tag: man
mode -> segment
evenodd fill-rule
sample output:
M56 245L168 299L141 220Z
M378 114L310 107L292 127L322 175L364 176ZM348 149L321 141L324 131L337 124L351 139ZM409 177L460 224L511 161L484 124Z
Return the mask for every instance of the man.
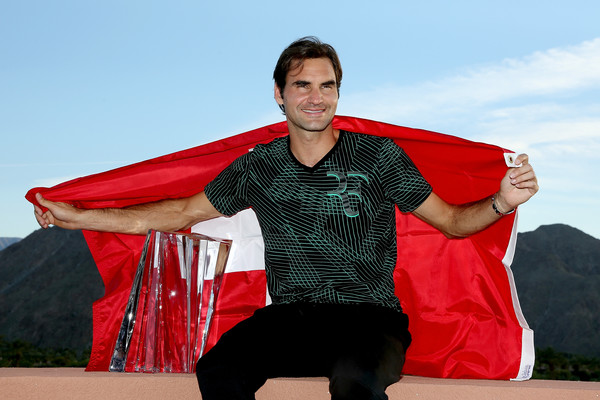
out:
M495 195L467 205L450 205L437 196L405 153L389 139L332 129L332 121L336 111L342 76L340 62L334 49L315 38L303 38L291 44L280 56L274 73L276 101L286 115L289 135L272 141L237 159L201 192L188 198L169 200L121 209L80 210L67 204L48 201L38 194L37 199L48 211L35 207L35 216L43 228L52 224L66 228L144 234L150 229L169 231L185 229L201 221L224 215L232 215L250 206L256 212L265 242L265 259L268 287L273 304L262 309L224 334L216 345L197 364L198 381L204 399L251 399L268 378L280 376L325 376L329 378L332 399L386 399L385 388L400 378L405 352L411 341L407 319L394 292L393 270L396 263L395 208L412 213L450 237L464 237L485 228L529 199L538 189L537 180L526 155L520 155L515 162L521 167L508 170Z

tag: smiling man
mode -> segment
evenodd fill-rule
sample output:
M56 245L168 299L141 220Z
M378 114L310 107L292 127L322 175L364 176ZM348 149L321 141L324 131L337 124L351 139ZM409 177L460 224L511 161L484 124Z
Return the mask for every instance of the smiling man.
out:
M36 218L43 228L53 224L66 228L144 234L150 229L170 231L184 229L204 220L224 215L228 216L250 207L255 211L263 233L268 290L273 303L261 309L223 335L219 341L197 364L198 382L204 399L253 399L255 393L269 378L287 376L325 376L329 378L331 399L386 399L385 388L400 379L406 350L411 341L407 319L394 292L393 271L397 261L395 209L414 214L450 237L464 237L487 227L533 196L538 190L537 180L525 154L515 160L519 167L508 170L494 195L469 205L450 205L437 196L406 154L390 139L332 129L332 122L337 106L343 72L335 50L312 36L292 43L281 55L274 71L274 98L286 115L289 135L260 146L237 159L199 193L188 198L164 201L123 209L81 210L67 204L48 201L38 194L37 199L48 211L35 207Z

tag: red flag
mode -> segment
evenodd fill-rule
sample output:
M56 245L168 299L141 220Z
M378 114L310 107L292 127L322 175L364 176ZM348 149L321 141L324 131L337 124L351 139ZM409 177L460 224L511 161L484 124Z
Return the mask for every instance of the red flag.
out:
M533 366L533 335L521 312L510 267L516 239L516 214L506 216L480 233L464 239L448 239L438 231L410 214L397 213L398 261L395 273L396 292L409 319L413 342L408 350L404 373L436 377L506 379L529 379ZM122 207L168 198L179 198L197 193L233 160L257 145L287 134L287 123L281 122L208 144L106 172L76 179L50 188L33 188L27 194L27 199L35 204L35 193L40 192L49 200L68 202L80 208ZM335 117L334 128L392 138L411 158L437 194L448 202L457 204L475 201L495 193L506 170L502 148L437 133L349 117ZM93 347L88 370L107 370L144 239L140 236L83 231L105 285L105 296L94 303L94 330ZM225 274L213 324L212 344L224 332L267 302L265 275L259 268L242 269Z

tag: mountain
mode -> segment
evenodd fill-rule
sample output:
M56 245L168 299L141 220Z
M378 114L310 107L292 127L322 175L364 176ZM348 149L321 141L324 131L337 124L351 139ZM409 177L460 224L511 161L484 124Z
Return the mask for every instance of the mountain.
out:
M48 230L38 230L26 238L0 252L0 334L7 340L21 339L39 346L59 348L66 347L80 351L90 347L92 339L92 302L103 295L103 284L81 233L52 227ZM512 267L523 312L530 326L535 332L535 343L538 348L552 347L557 351L600 357L600 241L568 225L548 225L531 232L519 234L515 256Z
M0 237L0 251L14 243L15 243L21 240L21 238L11 237Z
M518 293L525 318L535 333L535 343L538 348L552 347L556 350L568 353L600 357L600 240L569 226L559 224L543 226L532 232L518 234L515 257L512 266Z
M90 347L92 342L92 302L102 296L104 292L102 281L82 235L81 231L68 231L56 227L46 230L38 230L22 240L0 251L0 335L6 340L23 340L42 347L75 349L80 351Z

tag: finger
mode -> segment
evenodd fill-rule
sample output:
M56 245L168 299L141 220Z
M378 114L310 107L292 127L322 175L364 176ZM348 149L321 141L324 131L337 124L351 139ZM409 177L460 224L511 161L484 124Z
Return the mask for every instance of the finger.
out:
M524 183L529 182L536 182L537 184L537 179L535 175L532 170L532 172L522 175L516 178L511 180L511 184L515 186L521 188Z
M46 228L47 226L46 222L42 216L35 213L35 217L37 222L42 228Z
M49 211L45 213L44 216L49 226L50 225L54 225L55 223L55 219L53 214Z
M515 187L519 189L532 188L539 186L538 185L537 179L528 179L530 180L525 180L514 185Z
M527 154L523 153L523 154L518 155L516 159L515 160L515 164L518 165L527 165L529 162L529 158Z
M521 167L515 168L510 169L508 172L509 178L512 180L516 179L525 175L531 174L531 173L535 174L532 166L528 164L526 164Z
M539 190L539 186L536 178L532 179L526 180L515 185L513 186L518 190L527 190L534 194Z
M45 229L48 228L49 224L47 219L44 215L43 213L38 214L36 211L34 214L37 221L40 226Z

